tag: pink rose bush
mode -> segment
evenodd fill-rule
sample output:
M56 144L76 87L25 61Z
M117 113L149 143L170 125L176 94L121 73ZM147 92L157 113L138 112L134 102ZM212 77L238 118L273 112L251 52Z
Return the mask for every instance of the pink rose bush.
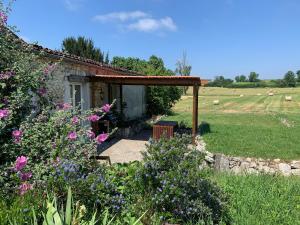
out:
M103 105L101 109L102 109L102 111L106 113L110 111L111 107L112 106L108 104L104 104L106 105Z
M5 26L7 23L8 16L4 13L5 12L0 11L0 26Z
M92 130L88 130L87 132L87 136L91 139L94 139L95 138L95 134Z
M19 190L19 194L22 195L23 195L28 191L33 189L33 186L28 181L32 176L32 172L25 172L23 171L28 162L28 158L24 156L21 156L17 157L14 167L14 171L17 172L18 175L21 182L21 183L18 188Z
M77 133L74 131L70 132L69 131L68 138L69 140L74 141L77 139Z
M108 136L109 135L104 133L102 134L101 134L96 137L96 141L98 144L102 144L103 142L107 140Z
M79 124L79 118L76 116L74 116L71 121L73 122L71 123L75 125Z
M98 121L100 118L98 115L94 114L92 116L91 114L88 118L89 121L94 122Z
M26 182L22 183L19 187L20 196L21 195L23 195L28 191L33 189L33 186L30 184Z
M56 69L57 65L58 64L49 64L44 68L43 72L45 76L48 76L50 74Z
M0 73L0 80L7 80L14 76L15 76L15 72L11 71L8 71Z
M21 157L17 157L15 164L15 168L14 166L15 171L19 171L23 169L26 165L27 163L27 159L28 161L27 157L23 156L19 156Z
M23 132L20 130L14 130L12 133L13 139L14 137L14 142L16 143L20 143Z
M9 115L9 110L7 109L0 109L0 119L4 119L8 117Z

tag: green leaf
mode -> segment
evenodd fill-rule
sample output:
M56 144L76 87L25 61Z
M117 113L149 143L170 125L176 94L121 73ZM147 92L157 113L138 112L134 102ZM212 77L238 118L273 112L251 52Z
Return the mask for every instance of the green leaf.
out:
M72 210L71 206L72 202L72 194L70 186L68 189L67 203L66 206L65 219L65 223L66 225L70 225L71 223Z

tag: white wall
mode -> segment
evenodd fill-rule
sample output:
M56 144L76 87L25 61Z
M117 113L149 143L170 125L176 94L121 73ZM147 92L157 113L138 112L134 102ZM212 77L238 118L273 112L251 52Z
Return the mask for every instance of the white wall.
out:
M141 85L124 85L123 88L123 100L126 104L126 109L125 107L124 112L126 119L135 119L143 116L146 112L146 87Z

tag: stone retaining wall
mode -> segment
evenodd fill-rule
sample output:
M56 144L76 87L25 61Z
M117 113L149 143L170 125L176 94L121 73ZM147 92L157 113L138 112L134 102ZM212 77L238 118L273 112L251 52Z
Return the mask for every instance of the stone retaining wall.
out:
M253 173L257 174L261 173L274 174L281 174L285 176L296 175L300 176L300 160L296 161L297 160L291 161L286 161L279 159L267 159L244 157L237 157L227 156L223 154L216 153L216 154L206 151L205 144L201 137L197 137L197 149L202 152L203 152L205 156L205 160L202 166L208 166L213 168L219 171L225 171L232 172L236 174L247 173Z

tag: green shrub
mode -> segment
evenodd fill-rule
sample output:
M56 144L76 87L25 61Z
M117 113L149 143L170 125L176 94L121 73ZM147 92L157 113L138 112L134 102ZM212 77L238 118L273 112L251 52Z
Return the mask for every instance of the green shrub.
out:
M199 165L203 162L203 155L198 151L189 147L191 137L185 135L181 137L177 135L173 138L169 140L163 139L157 142L153 142L147 147L147 151L144 154L144 163L137 173L137 179L139 182L139 189L142 190L142 195L148 198L150 208L161 216L161 220L183 222L192 222L196 223L200 220L217 223L221 221L229 222L229 216L227 212L226 202L227 200L221 189L207 179L204 172L199 169Z

